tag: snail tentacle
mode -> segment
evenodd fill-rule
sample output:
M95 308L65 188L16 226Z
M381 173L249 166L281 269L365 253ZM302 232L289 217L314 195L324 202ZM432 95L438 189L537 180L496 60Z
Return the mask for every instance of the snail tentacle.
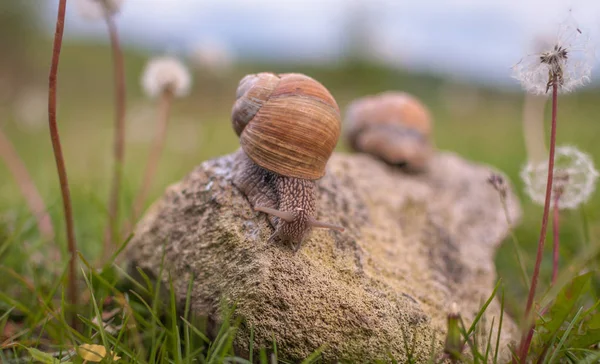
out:
M295 218L295 217L294 213L287 211L282 211L275 209L263 206L255 206L253 210L263 212L278 217L283 220L287 222L292 222Z
M309 224L314 228L323 228L335 230L340 232L344 232L346 230L342 226L325 222L319 221L315 219L311 218L310 220L309 218Z

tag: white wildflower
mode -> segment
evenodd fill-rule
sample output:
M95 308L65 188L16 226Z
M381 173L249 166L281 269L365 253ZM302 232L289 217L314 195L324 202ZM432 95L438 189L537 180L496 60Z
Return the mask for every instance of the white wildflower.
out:
M559 194L558 207L562 209L572 209L577 208L580 204L588 201L594 191L599 173L595 168L592 160L590 156L571 146L556 147L552 193L552 201L554 201L557 192ZM546 185L548 176L548 160L541 162L531 162L526 165L521 172L521 177L524 181L527 193L534 202L538 204L543 205L545 201Z
M538 39L535 52L520 60L513 68L514 73L513 77L519 80L526 91L535 94L546 94L552 86L553 80L556 77L558 92L567 93L589 82L594 59L594 53L587 32L582 31L570 16L567 20L560 25L554 37L543 39Z
M35 87L26 89L18 95L14 105L14 110L13 112L17 122L17 126L23 131L34 132L46 130L48 121L48 112L47 108L48 102L48 89L37 86Z
M190 60L195 67L217 74L222 74L230 71L234 62L234 56L232 51L226 42L215 38L216 39L206 39L199 42L192 47L190 54Z
M77 0L75 3L78 11L83 18L91 20L98 20L113 16L119 12L123 4L124 0Z
M176 96L184 96L189 93L191 85L191 76L187 69L178 59L167 56L151 59L147 64L142 76L142 85L143 89L148 96L152 98L160 95L165 92L171 92Z

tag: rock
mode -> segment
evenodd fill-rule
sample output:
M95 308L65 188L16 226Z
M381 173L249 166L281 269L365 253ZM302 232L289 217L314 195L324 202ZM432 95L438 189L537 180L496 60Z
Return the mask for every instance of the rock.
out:
M158 276L162 258L165 253L163 282L168 282L166 272L171 272L176 298L184 303L190 278L195 277L191 292L192 312L219 322L222 300L237 304L236 314L244 318L234 343L239 356L248 352L250 326L254 328L255 347L268 346L276 339L280 359L299 361L324 345L323 358L327 361L342 359L364 362L380 359L389 360L389 353L400 362L406 359L405 341L414 342L415 358L426 361L434 348L439 354L445 337L446 317L452 303L456 301L467 326L493 290L496 279L493 259L496 248L508 232L507 219L498 193L486 181L492 172L490 168L468 162L453 154L444 152L434 156L428 174L408 175L366 155L334 154L329 161L327 174L318 183L318 219L344 225L344 233L315 229L296 254L287 245L266 243L273 230L265 214L254 212L246 198L230 181L241 159L239 152L203 163L180 182L169 187L163 198L153 205L139 224L124 256L130 263ZM510 318L504 316L501 353L508 354L507 344L517 330ZM507 203L511 221L516 222L521 214L517 199L509 189ZM486 312L487 326L500 312L499 303L495 299Z

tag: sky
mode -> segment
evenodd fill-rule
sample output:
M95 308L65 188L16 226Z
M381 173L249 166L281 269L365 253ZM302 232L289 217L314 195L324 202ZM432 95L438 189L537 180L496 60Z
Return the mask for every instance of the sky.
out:
M157 53L167 52L184 55L200 45L215 44L237 58L282 60L288 62L336 62L346 49L349 39L360 39L361 49L368 56L397 67L432 72L459 79L463 78L493 83L510 84L510 67L530 50L533 40L554 30L571 14L581 29L589 33L592 40L600 40L600 0L314 0L124 0L122 11L117 15L116 20L125 43L148 48ZM104 24L82 19L74 6L70 6L67 15L66 38L107 41ZM46 20L51 24L56 11L56 0L47 0ZM91 0L69 0L71 4L78 1L95 1Z

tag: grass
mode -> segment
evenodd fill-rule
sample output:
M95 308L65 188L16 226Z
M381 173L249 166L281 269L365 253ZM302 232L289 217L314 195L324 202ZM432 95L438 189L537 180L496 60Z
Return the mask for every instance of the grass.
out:
M189 363L196 359L203 363L230 362L246 363L246 359L234 358L235 317L225 321L212 341L206 337L205 322L189 315L189 296L182 313L176 309L173 294L165 303L160 299L159 288L140 272L142 284L109 263L101 271L84 264L85 286L79 317L85 328L80 332L73 331L65 322L63 282L66 263L44 259L53 248L42 241L15 183L9 179L0 185L0 269L0 333L0 360L4 362L17 357L43 355L25 348L35 348L75 362L82 361L70 351L73 345L100 343L123 358L119 362L144 363L164 362ZM239 144L230 126L229 115L237 83L244 74L263 70L303 72L318 79L330 89L342 109L355 97L390 89L403 89L422 99L430 108L435 120L435 138L438 148L453 151L473 161L495 166L509 176L523 205L523 220L514 233L524 251L524 264L531 277L542 208L532 204L524 194L518 174L526 158L521 125L522 94L483 89L470 85L458 85L425 75L415 75L369 65L349 64L332 67L266 65L241 65L224 77L197 72L192 96L175 102L165 148L148 203L160 195L166 186L178 180L202 161L235 151ZM106 202L110 183L113 107L110 51L104 46L68 43L63 48L59 88L59 125L71 187L77 239L82 261L93 261L101 255L103 233L108 217ZM557 286L547 292L545 302L555 302L549 310L538 318L542 328L534 338L534 351L545 355L542 360L579 360L591 362L599 355L578 338L584 328L593 338L600 325L598 315L588 309L598 298L600 287L595 249L600 231L600 194L595 194L590 202L579 210L561 212L561 273ZM128 134L121 216L128 217L150 147L146 131L154 129L154 105L142 97L138 79L147 57L144 53L125 49L125 66L128 88ZM0 126L12 141L28 168L48 207L55 227L63 226L60 193L46 126L36 131L26 130L11 104L0 104L0 111L5 117ZM561 98L558 144L574 144L600 161L600 124L596 123L600 91L594 89ZM521 317L527 290L512 242L508 238L497 252L496 268L503 282L503 304L508 314L517 319ZM494 361L493 333L485 337L482 351L473 342L474 327L461 332L474 362ZM50 46L42 43L32 51L32 59L38 60L31 73L45 75ZM545 250L538 293L546 292L552 269L550 249ZM253 348L254 359L266 363L273 353L274 345L269 349ZM115 333L93 322L110 311L118 312L109 322ZM66 249L64 230L56 228L57 239L64 254ZM559 317L563 327L547 327L552 317ZM474 91L472 100L449 97L468 93L464 90ZM45 78L40 78L29 87L45 87ZM573 287L580 287L577 295L563 294ZM0 164L0 175L9 176L6 167ZM579 275L581 268L596 272ZM342 141L337 150L347 151ZM46 116L42 110L42 124Z

